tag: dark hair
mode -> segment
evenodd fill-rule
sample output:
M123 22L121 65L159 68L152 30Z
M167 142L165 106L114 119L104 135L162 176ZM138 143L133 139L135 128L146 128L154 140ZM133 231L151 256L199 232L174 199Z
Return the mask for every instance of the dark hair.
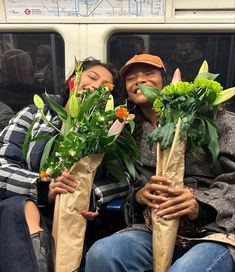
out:
M87 57L82 63L82 71L85 71L95 66L101 66L108 70L112 75L113 77L113 83L115 86L115 84L118 79L118 73L117 71L111 63L104 63L92 57ZM73 77L75 74L75 68L74 70L67 80L64 83L62 88L60 92L61 97L64 99L65 103L66 103L69 97L69 88L68 84L72 76Z

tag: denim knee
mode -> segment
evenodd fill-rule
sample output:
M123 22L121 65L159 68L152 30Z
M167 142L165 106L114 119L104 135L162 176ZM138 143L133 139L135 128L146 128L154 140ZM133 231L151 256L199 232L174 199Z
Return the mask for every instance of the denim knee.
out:
M151 270L152 266L152 252L151 235L140 231L129 231L124 233L115 234L109 237L102 239L98 241L91 247L86 256L85 272L101 272L106 271L125 272L137 272Z
M229 252L227 245L215 242L203 242L194 246L187 252L181 257L174 262L168 271L171 272L179 272L177 271L186 272L193 272L204 271L211 272L209 271L218 272L224 271L229 272L234 272L234 265L233 260Z

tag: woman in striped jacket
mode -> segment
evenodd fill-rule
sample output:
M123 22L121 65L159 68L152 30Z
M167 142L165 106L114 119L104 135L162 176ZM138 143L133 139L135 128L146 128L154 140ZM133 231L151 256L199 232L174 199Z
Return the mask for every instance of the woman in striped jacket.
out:
M65 170L57 179L56 183L48 182L42 183L38 183L40 159L46 142L42 141L31 142L27 151L26 157L23 156L22 149L26 134L34 119L40 116L40 113L34 105L30 105L19 112L16 116L12 118L8 125L2 132L0 136L0 257L0 271L6 271L10 272L17 271L31 272L35 271L53 271L53 259L52 240L50 231L48 231L45 222L49 217L50 224L52 220L53 206L56 195L63 193L73 193L76 186L74 181L74 177ZM79 91L88 88L93 89L108 82L113 83L116 77L116 73L110 65L102 63L97 60L88 58L83 63ZM94 189L100 204L104 203L108 200L127 194L128 184L121 185L113 180L105 181L103 180L94 182ZM32 133L34 136L43 135L48 135L52 136L57 132L44 121L41 118L34 126ZM48 105L45 110L46 118L57 127L60 128L62 124L60 120ZM62 96L53 97L61 104L65 106L68 99L69 93L68 86ZM98 213L86 211L83 216L90 217L94 217Z

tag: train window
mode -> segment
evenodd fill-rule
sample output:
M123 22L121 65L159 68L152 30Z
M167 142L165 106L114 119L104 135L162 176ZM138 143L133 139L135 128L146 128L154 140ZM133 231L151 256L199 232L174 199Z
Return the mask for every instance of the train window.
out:
M29 33L31 32L23 33L16 32L18 33L0 33L0 101L10 107L15 113L28 104L32 103L32 98L35 93L40 94L46 91L49 93L58 93L65 78L64 74L65 74L64 42L61 36L56 33Z
M183 33L185 34L169 33L165 34L159 33L141 34L143 33L116 33L109 38L107 56L108 54L108 60L113 63L118 70L131 57L136 54L147 53L159 55L163 60L170 76L172 76L175 69L179 67L181 71L183 80L190 81L194 79L204 59L208 61L210 71L219 75L217 79L225 89L234 86L235 86L235 64L233 60L235 59L235 33ZM232 99L227 105L227 108L235 112L235 99Z

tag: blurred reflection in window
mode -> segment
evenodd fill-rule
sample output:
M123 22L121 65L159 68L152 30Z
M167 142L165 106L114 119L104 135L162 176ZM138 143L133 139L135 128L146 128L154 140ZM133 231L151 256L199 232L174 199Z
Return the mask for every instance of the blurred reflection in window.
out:
M33 96L35 93L40 94L45 92L58 94L60 91L65 78L64 72L65 68L64 49L64 42L61 36L55 33L0 33L0 50L1 55L0 62L0 101L11 107L16 112L29 104L33 103ZM5 42L1 46L1 40Z
M109 61L113 63L114 66L118 69L120 69L124 63L128 60L133 56L137 54L140 54L145 52L145 44L144 40L141 36L129 35L118 35L110 38L109 43L108 50L110 50L109 57Z
M48 44L42 44L37 47L35 54L33 72L34 72L35 84L35 88L36 86L39 90L40 89L44 88L48 93L52 93L56 91L54 86L56 85L56 89L58 89L58 86L62 84L61 79L63 79L63 72L62 68L58 66L54 66L54 71L53 69L51 51L51 46Z
M173 74L176 69L179 68L182 74L182 80L189 81L193 81L198 72L199 69L204 59L202 54L200 50L195 47L195 43L193 39L189 37L185 37L177 39L175 44L175 48L170 56L169 61L167 66L168 68L168 73Z
M225 89L230 87L235 86L235 36L234 32L218 32L209 33L197 31L198 32L186 33L177 33L157 32L151 33L142 31L140 32L127 32L125 29L125 32L113 34L108 41L107 53L108 61L112 62L118 69L124 65L126 61L136 54L139 54L141 51L155 55L159 55L163 59L169 75L171 78L176 68L180 68L183 80L190 81L195 78L204 59L206 59L209 65L209 71L219 75L217 79ZM227 104L227 108L235 112L235 97ZM137 50L139 44L142 44L141 50ZM140 43L141 39L144 43Z
M1 101L9 106L15 110L13 111L19 111L23 107L31 103L32 103L32 99L34 91L34 80L32 68L32 60L29 54L23 50L17 49L10 49L5 52L2 56L2 67L3 81L0 92L0 101Z

